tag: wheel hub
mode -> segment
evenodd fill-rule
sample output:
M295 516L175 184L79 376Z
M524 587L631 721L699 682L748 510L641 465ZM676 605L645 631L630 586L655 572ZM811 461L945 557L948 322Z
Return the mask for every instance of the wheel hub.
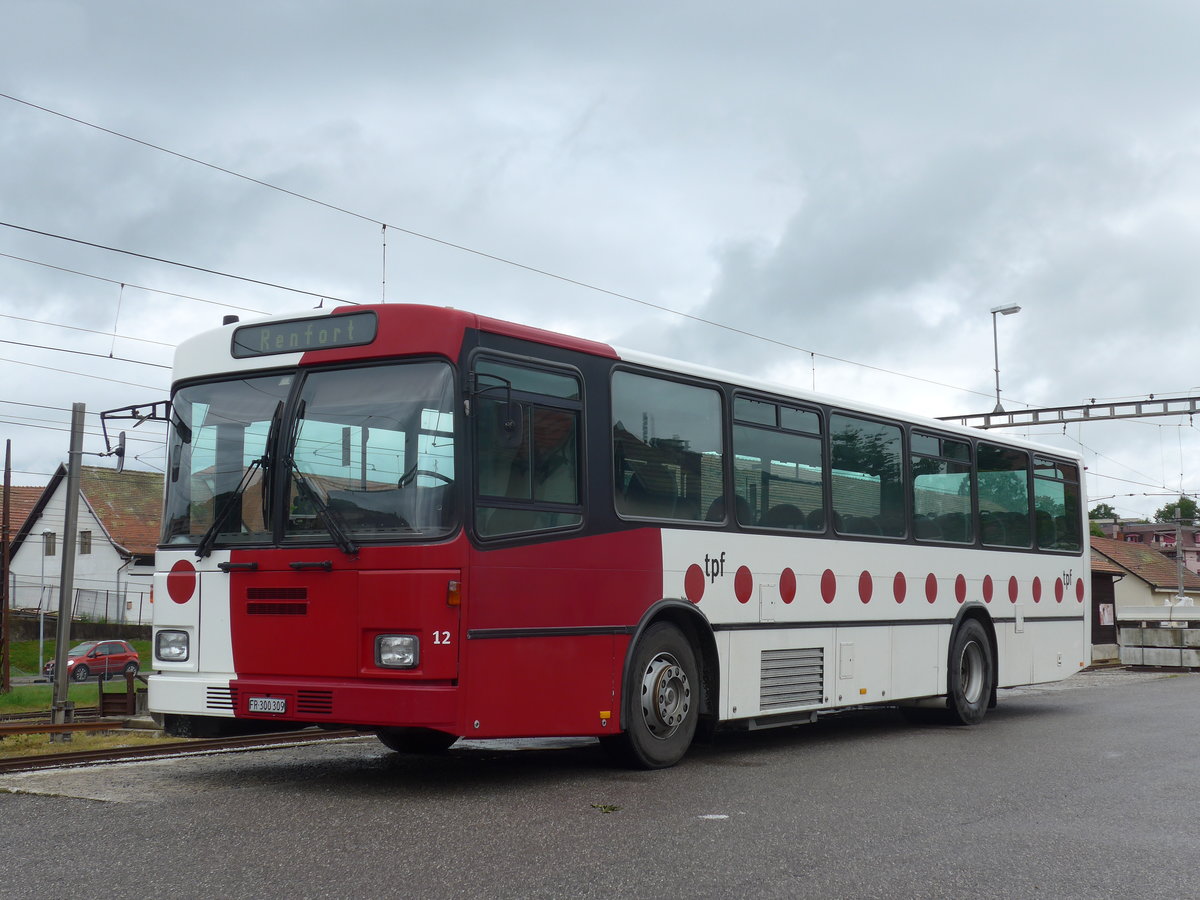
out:
M641 689L641 707L644 720L650 733L660 739L669 737L685 722L690 711L691 695L690 683L683 669L671 654L661 652L649 664L643 674Z

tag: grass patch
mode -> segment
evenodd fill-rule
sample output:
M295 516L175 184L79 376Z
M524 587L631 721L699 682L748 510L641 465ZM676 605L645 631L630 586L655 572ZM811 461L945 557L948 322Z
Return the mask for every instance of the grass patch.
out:
M36 676L42 674L38 662L38 640L13 642L10 648L10 664L13 677L26 676ZM142 669L148 668L151 657L151 642L147 640L133 640L129 642L139 654ZM48 638L42 645L42 659L43 663L53 660L56 649L56 641ZM76 640L71 642L71 647L83 642Z
M45 755L58 752L63 753L187 742L184 738L165 737L159 732L146 732L78 733L73 734L70 741L50 741L49 734L13 735L0 739L0 759Z
M15 685L9 694L0 694L0 714L8 714L49 711L53 703L54 684ZM68 688L68 699L75 703L77 708L99 706L99 692L96 681L92 680L86 683L69 683ZM123 677L103 683L105 693L124 693L127 686Z

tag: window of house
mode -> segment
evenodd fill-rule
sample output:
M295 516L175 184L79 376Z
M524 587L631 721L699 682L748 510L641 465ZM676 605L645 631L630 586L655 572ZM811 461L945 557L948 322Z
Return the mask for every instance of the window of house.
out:
M80 555L87 555L92 553L92 532L89 530L83 530L79 532L79 551Z
M42 537L43 541L43 550L44 556L51 557L56 555L56 533L47 531L43 533Z

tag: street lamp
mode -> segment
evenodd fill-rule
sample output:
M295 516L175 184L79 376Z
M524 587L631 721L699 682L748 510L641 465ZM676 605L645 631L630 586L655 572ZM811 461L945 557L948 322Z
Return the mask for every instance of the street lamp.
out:
M1004 413L1000 400L1000 389L998 359L998 342L996 320L996 314L1008 316L1020 312L1021 307L1017 305L1000 306L990 309L993 320L994 351L996 386L996 404L993 414Z

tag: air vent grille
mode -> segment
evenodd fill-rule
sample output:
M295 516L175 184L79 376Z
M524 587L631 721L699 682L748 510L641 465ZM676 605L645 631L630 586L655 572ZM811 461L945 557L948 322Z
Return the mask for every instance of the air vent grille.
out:
M761 652L760 695L760 708L765 711L821 704L823 697L824 661L822 648L805 648L801 649L767 650Z
M247 589L247 600L307 600L307 588L303 587L252 587Z
M257 602L248 602L246 609L247 615L290 616L302 616L307 615L308 603Z
M206 688L206 709L235 711L237 697L236 690L231 687L210 687Z
M331 691L308 691L302 690L297 692L297 699L296 704L297 712L318 715L331 715L333 711L333 695Z

